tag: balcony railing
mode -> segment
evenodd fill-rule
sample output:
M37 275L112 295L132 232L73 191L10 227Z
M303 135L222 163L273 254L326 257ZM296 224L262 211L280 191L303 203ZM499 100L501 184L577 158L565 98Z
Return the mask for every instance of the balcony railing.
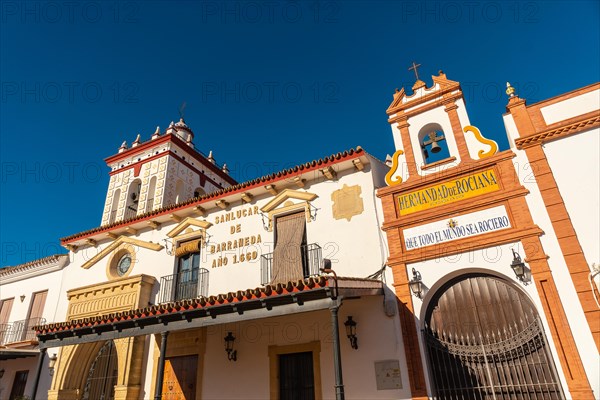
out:
M46 319L37 317L39 318L32 318L24 320L15 321L8 324L0 324L0 345L6 345L12 343L32 340L36 338L35 332L31 328L38 325L45 325Z
M314 243L301 246L301 252L303 276L305 278L312 276L319 275L319 271L322 261L322 250L320 246ZM261 255L261 284L266 285L270 283L273 275L273 253L270 253Z
M202 268L185 271L175 274L161 277L160 282L160 290L158 296L158 303L161 304L180 300L197 298L207 296L208 290L208 270Z

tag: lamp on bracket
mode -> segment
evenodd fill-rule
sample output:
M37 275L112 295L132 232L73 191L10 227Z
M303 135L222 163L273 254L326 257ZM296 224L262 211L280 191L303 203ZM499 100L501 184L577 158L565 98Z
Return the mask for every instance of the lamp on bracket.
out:
M415 297L421 299L424 290L424 286L420 272L415 270L415 268L412 268L412 271L413 277L408 283L411 291Z
M346 329L347 336L353 349L358 349L356 330L357 323L354 321L352 316L349 316L344 324Z
M229 362L230 361L237 361L237 351L233 348L234 346L235 338L230 330L227 335L224 337L225 345L225 350L227 354Z
M511 248L513 255L513 259L510 266L519 281L521 281L524 285L528 285L531 281L531 272L529 268L525 264L522 260L518 252Z
M165 251L169 256L173 255L173 244L171 240L164 238L166 239L163 239Z

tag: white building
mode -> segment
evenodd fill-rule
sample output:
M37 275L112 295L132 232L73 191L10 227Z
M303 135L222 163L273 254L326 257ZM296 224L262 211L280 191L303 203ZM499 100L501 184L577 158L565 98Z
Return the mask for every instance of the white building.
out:
M403 398L409 395L397 308L389 271L385 271L386 247L379 225L382 214L373 191L384 185L385 165L358 148L237 185L214 160L193 150L191 129L181 121L162 134L158 131L145 143L138 138L129 149L125 143L116 155L107 159L111 176L101 226L60 240L70 251L63 264L38 279L47 291L47 305L52 305L37 328L41 356L29 359L27 380L22 393L32 396L39 369L38 398L63 399L149 399L161 394L163 399L292 398L334 398L346 391L348 398ZM14 283L2 280L3 303L20 295L24 283L34 280L20 272L25 267L15 267L5 271L14 275ZM12 390L20 361L5 360L2 399ZM57 354L50 370L48 360Z
M595 399L600 391L600 308L598 304L599 183L600 83L529 106L508 87L509 102L504 120L511 148L502 152L471 123L459 83L449 80L441 70L430 88L418 78L411 95L397 90L387 111L395 145L390 170L360 147L239 184L228 175L227 169L194 149L192 130L182 120L143 142L139 138L107 159L111 177L100 227L60 239L70 253L0 270L0 400L20 396L55 399L335 399L472 399Z
M430 88L418 79L411 95L398 91L387 111L396 146L392 169L385 179L390 187L378 190L384 209L383 229L387 233L390 250L388 265L392 268L401 314L412 398L495 398L594 399L600 394L600 313L597 278L599 209L599 168L600 84L596 84L529 106L508 87L509 101L504 119L512 149L498 152L497 143L484 137L469 119L459 83L449 80L441 70Z

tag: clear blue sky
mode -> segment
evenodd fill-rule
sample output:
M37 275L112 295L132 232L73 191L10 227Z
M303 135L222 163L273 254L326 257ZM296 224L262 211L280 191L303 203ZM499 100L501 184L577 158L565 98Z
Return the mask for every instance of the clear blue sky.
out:
M14 265L63 251L58 238L99 226L108 182L108 169L102 160L116 152L123 139L131 143L139 132L146 141L158 124L164 130L185 100L185 118L196 134L195 143L202 152L213 150L218 163L227 162L235 178L241 181L359 145L381 159L395 150L385 111L396 87L411 86L415 76L407 70L413 60L423 64L419 72L429 86L432 75L442 68L450 79L461 81L472 123L507 148L501 116L505 109L504 83L509 80L530 103L599 81L599 2L564 1L419 2L305 1L301 2L133 1L32 2L2 1L0 5L1 155L1 266Z

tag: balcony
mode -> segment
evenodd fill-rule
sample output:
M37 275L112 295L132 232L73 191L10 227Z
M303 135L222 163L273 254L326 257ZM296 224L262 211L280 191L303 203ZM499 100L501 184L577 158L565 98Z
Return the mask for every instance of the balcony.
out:
M36 335L32 328L38 325L45 325L46 319L37 317L39 318L33 318L22 320L12 322L12 323L0 325L0 345L8 345L14 343L36 340Z
M181 272L176 274L161 277L160 282L160 290L158 296L158 304L167 303L187 299L193 299L207 296L208 290L208 276L209 270L201 268Z
M319 270L322 263L322 250L320 246L314 243L312 244L302 245L301 250L303 278L319 275ZM273 275L273 253L270 253L261 255L261 284L266 285L270 283Z

